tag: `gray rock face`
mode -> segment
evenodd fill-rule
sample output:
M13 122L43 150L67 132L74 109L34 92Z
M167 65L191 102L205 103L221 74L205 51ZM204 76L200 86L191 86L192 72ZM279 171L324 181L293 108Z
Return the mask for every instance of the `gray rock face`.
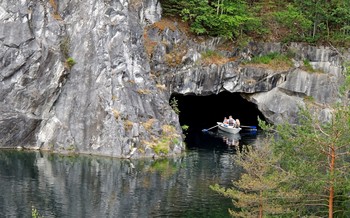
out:
M175 28L158 29L156 25L150 25L160 19L161 9L158 0L59 0L42 1L26 0L0 0L0 148L21 147L50 150L64 153L75 152L131 158L177 154L184 149L178 117L169 106L168 100L172 93L208 95L226 91L239 93L248 100L255 103L266 119L272 123L279 123L286 120L296 123L298 107L306 104L308 99L312 99L324 108L320 114L325 118L329 117L326 105L338 101L338 87L343 78L340 54L334 48L305 46L298 44L282 45L278 43L251 43L244 49L227 46L218 38L206 40L190 39L174 24ZM253 57L266 54L272 52L294 54L294 67L276 69L243 63ZM206 55L209 51L219 52L222 58L217 61L207 60ZM304 59L315 69L324 73L309 73L304 70ZM350 57L347 52L343 56Z
M334 48L309 46L293 43L289 45L283 45L279 43L251 43L244 49L226 46L217 38L198 43L189 39L177 29L173 30L167 29L161 31L155 28L147 30L153 42L157 42L152 54L151 69L158 77L158 82L166 85L171 93L203 95L216 94L225 91L240 93L242 97L256 104L267 120L272 123L280 123L286 121L293 123L297 122L297 114L300 106L305 106L305 101L312 99L316 105L322 105L320 113L327 113L326 106L339 100L338 90L343 78L342 56L350 57L348 53L340 54ZM245 63L253 57L267 54L273 52L293 55L294 66L273 69L263 66ZM221 56L222 62L218 63L215 59L207 61L205 56L208 50ZM304 61L308 61L310 66L317 72L313 73L304 71ZM174 66L174 59L179 60ZM176 56L180 54L180 58Z
M184 148L177 116L170 107L166 96L161 89L157 88L149 73L150 69L143 42L143 26L160 18L160 4L154 0L133 0L103 1L97 0L27 1L8 0L0 2L0 85L0 147L22 147L46 149L61 152L77 152L122 157L133 157L161 155L154 152L154 147L159 146L157 140L164 139L169 141L163 153L168 155L181 152ZM74 65L67 62L69 56L77 63Z

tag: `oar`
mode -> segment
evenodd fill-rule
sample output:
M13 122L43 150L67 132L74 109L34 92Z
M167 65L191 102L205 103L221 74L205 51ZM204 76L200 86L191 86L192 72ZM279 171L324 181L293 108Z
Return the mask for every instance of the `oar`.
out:
M219 125L216 125L208 129L204 129L201 131L205 132L218 126Z
M247 126L241 125L239 126L245 128L249 128L253 131L256 131L257 129L257 127L255 126Z

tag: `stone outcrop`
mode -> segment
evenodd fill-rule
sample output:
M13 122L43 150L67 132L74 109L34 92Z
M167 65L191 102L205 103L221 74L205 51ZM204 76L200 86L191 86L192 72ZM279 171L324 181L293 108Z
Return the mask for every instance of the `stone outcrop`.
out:
M161 10L157 0L123 0L109 1L91 0L81 1L75 0L25 1L9 0L0 2L0 147L5 148L22 147L51 150L61 152L74 152L123 157L132 157L169 155L181 152L184 148L178 118L169 105L167 98L150 77L150 69L143 42L143 29L146 24L152 23L159 19Z
M322 113L328 111L327 106L339 100L339 86L344 78L342 65L344 57L350 58L349 51L341 55L336 49L329 47L318 47L292 43L286 46L279 43L251 43L243 49L225 43L219 39L209 39L198 42L186 36L186 32L182 32L179 28L169 28L159 29L159 24L148 29L147 35L154 44L152 52L151 68L153 73L157 76L158 83L165 84L169 89L169 94L173 93L201 95L217 94L223 91L241 93L241 96L256 104L258 108L270 123L280 123L286 121L293 123L297 122L297 115L300 106L302 107L307 103L315 104ZM293 63L290 67L276 65L274 69L269 66L249 63L252 57L262 56L273 52L292 56ZM221 61L215 60L215 57L208 61L205 56L208 51L221 57ZM309 70L304 65L305 60L309 65Z

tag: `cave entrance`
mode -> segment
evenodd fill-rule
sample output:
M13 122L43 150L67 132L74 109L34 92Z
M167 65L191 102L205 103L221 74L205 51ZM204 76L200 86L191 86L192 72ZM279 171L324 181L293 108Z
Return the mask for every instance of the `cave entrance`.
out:
M196 138L198 134L201 134L203 129L207 129L216 125L216 122L222 122L224 118L230 115L235 119L240 119L241 125L250 126L258 126L258 116L261 120L265 120L265 118L254 103L249 102L242 97L239 93L232 93L225 91L216 95L202 96L175 94L171 94L170 103L174 97L177 100L178 108L180 112L179 119L181 126L185 125L189 126L187 133L186 142L190 148L191 147L193 138Z

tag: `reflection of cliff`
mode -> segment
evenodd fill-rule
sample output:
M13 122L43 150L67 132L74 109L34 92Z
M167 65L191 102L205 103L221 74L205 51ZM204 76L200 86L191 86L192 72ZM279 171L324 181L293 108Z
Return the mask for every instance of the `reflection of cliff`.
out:
M0 179L1 183L0 188L0 217L28 217L31 209L31 205L35 205L35 199L41 198L41 192L46 190L40 188L37 180L39 173L39 171L35 164L37 156L35 153L12 151L5 150L0 152Z
M165 198L164 191L172 187L175 183L176 170L182 159L152 160L147 160L132 162L129 160L120 160L104 158L74 157L51 155L50 160L43 158L46 164L40 164L40 174L39 179L43 182L50 181L47 185L52 186L53 194L58 201L63 201L62 208L63 215L69 217L127 217L147 217L152 210L151 205L156 205L159 199ZM93 205L93 207L85 207L88 205Z
M210 204L210 200L201 198L204 193L211 192L207 187L215 181L232 181L232 172L236 172L232 160L228 163L219 159L219 169L214 169L212 155L193 153L187 156L170 159L148 160L139 160L135 161L84 157L71 157L51 155L41 159L47 163L38 165L41 184L50 181L46 185L52 187L52 196L47 198L55 197L58 201L63 201L62 210L64 215L71 217L149 217L160 214L165 216L180 215L186 208L201 204ZM85 207L86 203L95 205L93 207ZM222 172L222 167L228 169Z
M229 185L239 176L240 170L234 163L234 156L228 153L204 152L192 151L181 157L159 160L124 160L86 156L64 156L52 154L28 153L23 152L19 155L0 153L0 176L1 180L0 217L26 217L30 212L32 204L45 217L186 217L190 216L201 217L210 216L208 217L228 216L227 208L231 206L231 201L210 190L208 186L217 183Z

